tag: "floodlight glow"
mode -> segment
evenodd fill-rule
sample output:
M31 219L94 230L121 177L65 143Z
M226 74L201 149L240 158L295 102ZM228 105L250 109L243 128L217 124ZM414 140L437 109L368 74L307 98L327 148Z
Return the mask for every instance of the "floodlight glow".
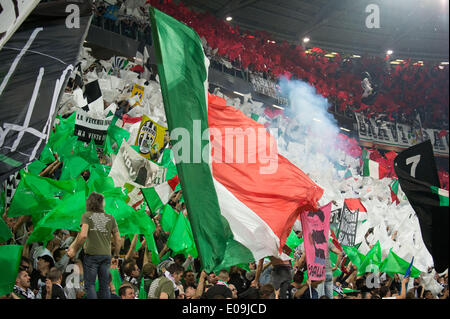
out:
M229 17L226 17L226 21L231 21L233 18L231 16L227 16Z

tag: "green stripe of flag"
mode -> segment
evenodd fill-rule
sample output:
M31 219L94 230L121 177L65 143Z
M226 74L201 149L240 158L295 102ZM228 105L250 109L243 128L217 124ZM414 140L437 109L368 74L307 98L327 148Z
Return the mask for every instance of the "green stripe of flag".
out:
M202 152L210 155L209 140L203 140L201 134L208 128L207 103L207 80L208 76L207 63L203 50L200 38L196 32L184 24L154 8L150 8L151 24L162 94L169 131L184 129L189 133L187 138L182 139L183 145L188 145L188 149L179 147L183 154L173 151L180 160L185 152L189 152L188 163L177 161L177 169L191 224L194 238L202 264L206 271L212 271L225 260L231 260L231 251L240 255L245 251L246 255L251 254L249 250L233 240L233 236L227 221L221 214L212 174L209 164L209 159L202 159ZM174 147L181 141L173 139Z
M439 196L440 206L449 206L449 192L446 190L433 186L431 186L431 189L433 193L438 195Z
M5 154L0 154L0 161L1 161L5 163L10 166L14 167L18 167L22 165L24 163L22 163L4 155Z
M398 194L398 188L399 184L398 179L395 179L391 184L391 190L396 194Z

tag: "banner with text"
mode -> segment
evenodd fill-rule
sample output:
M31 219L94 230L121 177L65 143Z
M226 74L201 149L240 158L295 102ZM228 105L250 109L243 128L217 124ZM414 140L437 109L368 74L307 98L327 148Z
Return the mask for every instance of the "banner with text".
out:
M322 207L316 212L304 212L300 214L306 257L308 278L313 281L325 280L325 273L326 259L328 252L328 244L331 209L332 202Z
M340 220L339 230L337 238L340 244L346 246L354 246L356 237L358 217L359 213L359 208L353 213L344 202L344 206L342 210L341 221Z
M427 140L431 141L435 155L449 156L449 130L445 131L433 129L420 128L417 124L413 126L380 120L370 119L359 113L355 113L355 115L358 127L358 132L360 141L370 142L381 146L390 147L396 147L405 149Z
M113 118L113 115L107 118L101 119L97 119L92 117L86 112L80 109L76 110L76 117L74 135L80 140L89 143L92 138L97 145L103 145L106 137L108 128Z

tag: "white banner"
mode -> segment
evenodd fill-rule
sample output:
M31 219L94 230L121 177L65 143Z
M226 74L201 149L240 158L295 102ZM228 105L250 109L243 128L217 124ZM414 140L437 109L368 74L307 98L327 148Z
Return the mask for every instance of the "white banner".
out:
M28 16L38 4L41 0L0 0L0 8L3 10L0 10L0 50L4 45L20 26Z
M76 112L76 117L74 135L78 137L78 140L84 141L89 143L92 138L97 145L103 145L106 137L108 128L113 118L112 114L109 118L97 119L91 116L86 112L78 108Z
M381 146L401 148L407 148L427 140L430 140L433 146L434 153L438 155L447 156L449 155L449 135L447 131L445 136L439 137L441 131L432 129L422 129L419 127L413 127L409 125L401 124L385 121L370 119L359 113L355 113L356 120L357 120L359 139L364 142L370 142Z
M121 187L128 183L133 185L138 184L146 188L159 184L165 181L166 168L158 165L143 157L137 152L125 141L123 141L118 153L113 162L109 176L113 178L116 187Z

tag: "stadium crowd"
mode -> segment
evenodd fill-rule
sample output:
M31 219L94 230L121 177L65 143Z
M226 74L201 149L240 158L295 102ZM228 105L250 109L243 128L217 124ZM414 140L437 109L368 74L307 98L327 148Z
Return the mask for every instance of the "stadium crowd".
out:
M414 279L414 287L406 287L409 279L396 274L392 277L385 273L375 278L372 273L358 275L358 268L350 262L344 266L341 275L328 277L324 282L312 282L306 278L306 262L303 244L295 247L295 258L287 265L281 266L278 259L271 258L207 273L202 268L200 260L189 255L174 254L167 245L168 235L161 227L161 214L151 217L157 227L153 234L159 254L160 263L154 264L143 235L117 237L117 225L112 220L110 231L117 238L105 237L109 251L106 255L106 276L101 275L96 282L87 263L91 255L79 245L80 233L64 229L57 229L50 241L27 244L27 239L33 231L33 222L31 216L7 217L8 208L1 216L14 236L3 244L18 244L24 247L13 292L1 298L22 299L72 299L95 298L128 299L373 299L449 299L448 272L434 277L443 288L438 294L426 289L420 277ZM418 66L409 61L392 70L388 62L377 58L346 59L338 55L332 60L324 57L321 51L307 55L303 47L268 42L270 36L262 32L254 34L243 33L208 13L195 13L180 3L157 1L146 1L191 26L205 39L211 48L218 48L217 54L234 62L238 61L242 68L260 72L263 77L274 79L282 75L308 81L323 95L336 103L340 111L362 111L369 115L384 113L395 120L412 120L417 112L423 116L423 125L438 128L448 128L448 66L443 71L437 66ZM115 13L120 12L120 2L113 8L107 6L101 1L96 1L96 23L134 38L149 41L149 24ZM378 99L371 105L366 105L361 102L362 91L360 73L369 71L378 86ZM330 244L329 251L336 251L338 261L332 263L328 254L326 271L330 273L338 268L345 255ZM169 205L177 212L187 214L184 204L180 202L180 191L172 195ZM40 175L58 180L61 164L48 166ZM116 101L119 109L115 114L120 117L132 108L128 99ZM99 153L100 163L106 162L104 156ZM73 88L73 81L65 91L70 92ZM89 175L82 173L85 180L89 180ZM300 239L303 234L299 230L296 234ZM284 269L282 277L279 268ZM88 244L92 239L87 235Z
M288 264L280 265L276 258L266 259L244 265L238 265L215 272L206 273L202 268L200 259L182 254L174 254L167 245L169 234L162 229L160 213L153 217L156 228L153 234L159 254L160 263L153 263L145 238L141 235L116 237L116 240L107 239L110 251L106 263L107 283L99 277L87 276L91 270L85 260L91 256L86 252L87 246L83 249L74 243L80 235L71 230L59 229L53 233L53 239L45 243L41 242L26 243L33 230L33 221L30 215L18 217L9 217L7 208L2 217L13 235L5 244L17 244L24 245L18 273L13 292L1 298L24 299L73 299L96 298L131 299L156 299L160 298L177 299L376 299L384 298L401 299L448 299L448 272L434 277L442 287L441 293L435 294L425 289L420 277L414 279L414 287L406 287L409 279L397 274L391 277L384 273L375 278L372 273L358 274L358 268L350 262L344 266L339 263L346 255L330 244L330 250L336 253L338 259L332 263L328 254L326 271L330 274L340 267L343 271L339 275L327 277L326 282L311 282L307 277L305 253L303 243L294 248L296 257ZM180 202L180 191L172 195L169 204L176 212L187 214L184 203ZM61 173L61 165L50 165L39 175L57 180ZM115 101L119 107L115 114L120 117L131 109L128 99ZM74 88L71 80L65 92L69 92ZM98 155L101 163L106 163L101 151ZM86 170L82 175L87 182L90 178ZM90 72L95 71L95 64L85 71ZM297 238L302 238L302 231L296 231ZM102 289L103 285L108 285L108 294ZM103 207L99 206L96 209L101 211ZM284 268L282 275L278 272Z
M127 0L109 6L108 1L96 1L96 6L94 24L103 26L108 29L151 44L151 34L149 20L145 18L150 5L172 16L193 28L207 42L206 52L225 59L244 70L248 70L255 75L275 83L280 76L306 81L315 87L320 94L329 99L331 105L330 110L353 117L353 112L361 112L367 116L411 125L419 113L423 128L448 129L448 106L449 66L426 61L418 63L408 59L397 65L390 65L390 57L363 56L355 59L352 55L336 54L331 58L324 56L327 52L318 48L307 50L304 46L291 44L285 41L277 43L269 33L263 31L255 32L241 31L238 26L233 26L227 22L219 19L208 12L196 12L185 6L183 2L152 0L136 2ZM361 84L365 72L370 73L372 85L377 94L372 101L362 101L363 90Z
M448 272L439 277L437 273L435 278L444 289L437 295L426 289L419 278L415 278L413 287L407 287L408 279L396 274L392 277L382 273L378 278L369 273L357 276L357 267L349 263L345 272L332 278L332 291L326 291L323 283L310 281L305 277L306 269L305 257L302 247L298 247L296 257L282 282L276 279L273 261L265 260L260 262L260 267L252 263L221 270L217 273L202 270L199 259L179 254L172 257L165 243L168 236L162 229L156 217L157 228L154 234L160 252L161 263L154 264L144 239L137 235L130 239L124 237L120 238L120 257L108 264L108 280L109 298L116 299L282 299L448 299ZM106 298L100 294L98 279L96 285L98 291L88 296L88 287L84 285L87 279L85 264L86 254L82 249L72 259L68 255L67 250L77 237L76 231L58 230L47 244L37 243L25 246L13 292L1 298L24 299L65 299ZM25 243L28 235L32 230L32 222L24 218L9 218L3 215L14 236L8 244ZM328 256L328 270L335 271L337 266L331 268ZM172 201L171 206L177 207L176 203ZM301 231L296 234L301 237ZM113 243L112 250L116 249Z

